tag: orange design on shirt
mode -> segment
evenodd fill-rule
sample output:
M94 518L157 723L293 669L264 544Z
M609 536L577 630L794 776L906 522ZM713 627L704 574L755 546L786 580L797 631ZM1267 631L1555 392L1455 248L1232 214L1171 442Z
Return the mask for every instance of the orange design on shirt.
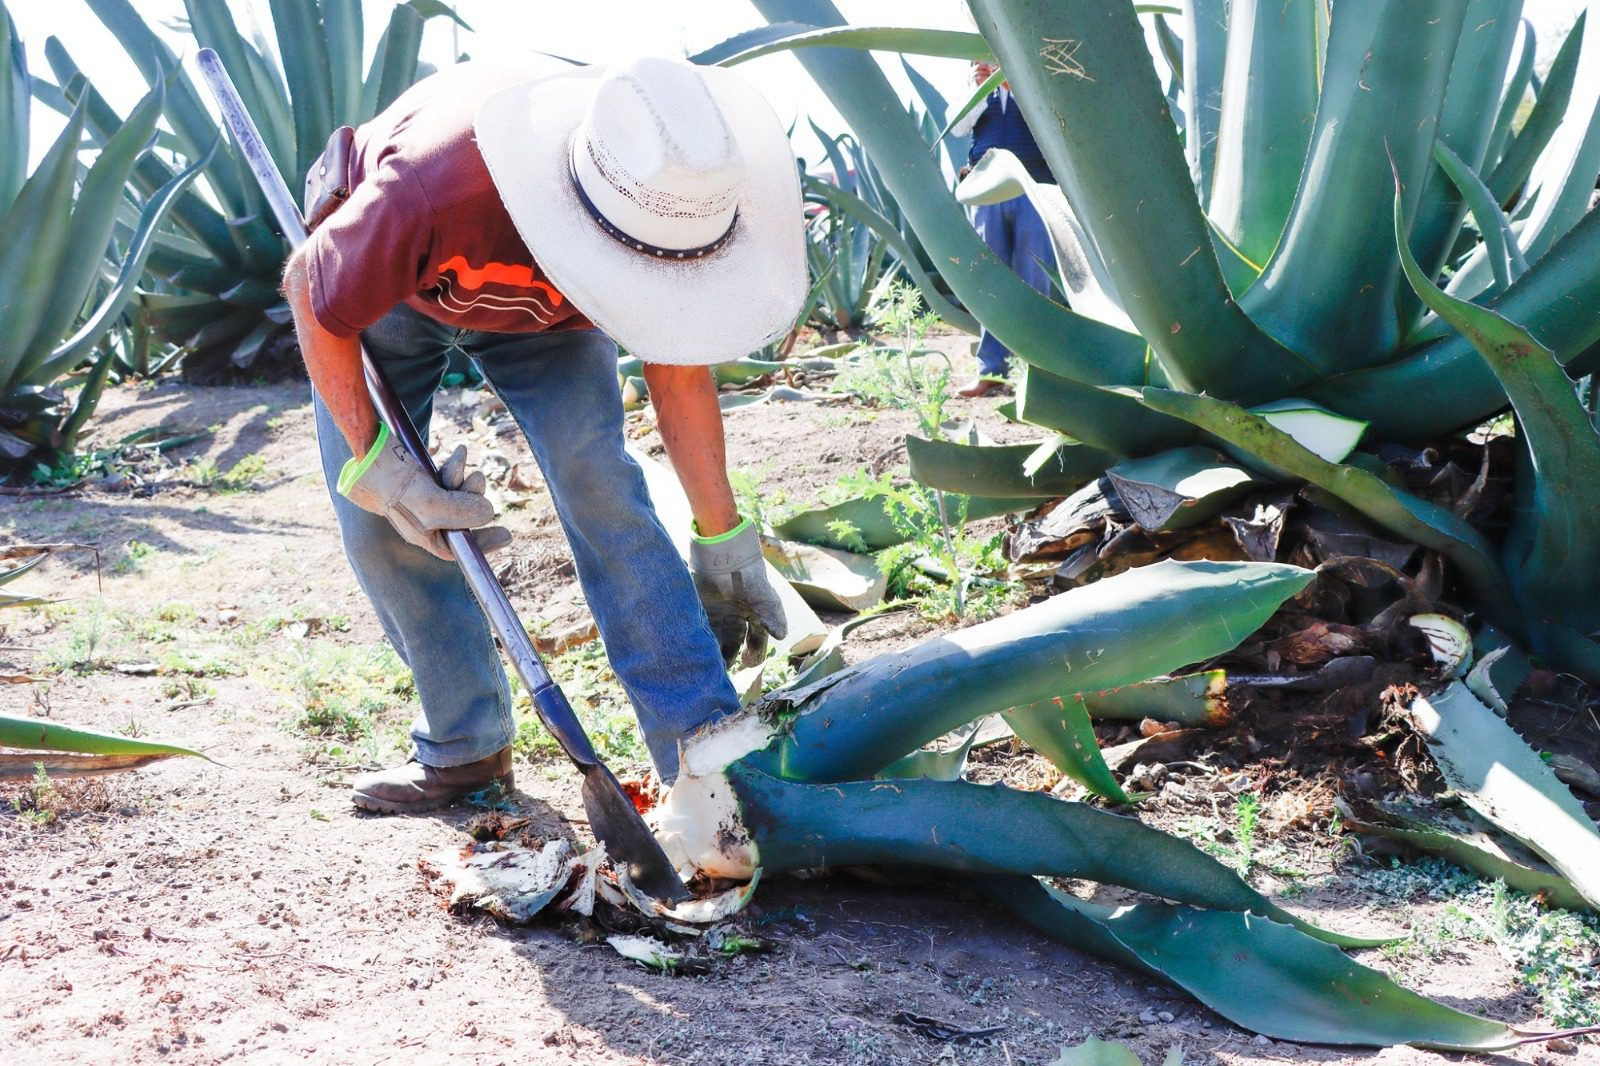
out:
M550 284L534 279L532 267L491 261L485 263L482 268L474 268L463 255L455 255L440 265L437 272L452 270L461 284L470 289L480 289L486 282L524 289L540 289L547 293L553 305L558 306L565 300L563 294Z

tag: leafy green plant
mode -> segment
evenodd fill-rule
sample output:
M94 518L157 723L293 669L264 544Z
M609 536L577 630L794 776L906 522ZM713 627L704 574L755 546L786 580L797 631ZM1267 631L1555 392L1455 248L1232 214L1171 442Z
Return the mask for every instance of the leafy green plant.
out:
M157 105L173 131L162 143L202 163L204 190L180 195L148 261L153 283L140 300L136 326L186 351L181 364L187 379L202 381L280 374L297 361L289 312L278 291L287 249L257 184L173 53L128 0L90 0L89 7L125 49L148 83L166 85L165 101ZM216 49L289 186L297 190L336 126L360 124L386 106L416 79L423 23L437 16L459 19L441 0L417 0L395 4L372 61L363 75L364 31L361 4L355 0L277 0L271 5L277 46L242 35L226 5L204 0L186 0L187 27L198 45ZM81 127L96 145L106 145L116 129L108 105L79 81L77 64L54 37L45 48L58 85L39 87L40 98L54 107L86 111ZM146 193L171 181L170 166L149 156L132 171L133 185ZM135 338L125 361L137 369L149 370L147 340Z
M30 150L30 102L35 82L9 12L0 5L0 280L0 477L13 478L70 463L79 437L100 400L113 366L116 350L103 341L135 295L135 286L155 248L158 229L210 157L211 143L197 145L194 155L202 163L181 172L165 171L161 180L142 188L142 199L124 192L129 175L153 160L149 152L168 89L160 77L125 120L107 107L102 114L97 158L85 169L79 157L88 116L86 106L71 108L66 125L30 176L25 172ZM77 76L70 86L75 93L87 93L87 82Z

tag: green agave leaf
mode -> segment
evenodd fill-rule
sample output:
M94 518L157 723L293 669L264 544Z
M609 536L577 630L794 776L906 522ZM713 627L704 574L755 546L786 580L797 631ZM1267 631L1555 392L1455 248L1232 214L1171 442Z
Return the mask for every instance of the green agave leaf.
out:
M1537 49L1536 34L1530 21L1525 18L1521 20L1522 32L1518 35L1517 60L1506 83L1480 169L1485 173L1491 173L1496 165L1502 161L1505 149L1513 133L1513 123L1532 80Z
M796 21L774 21L767 25L751 28L688 57L688 61L700 65L717 65L732 56L741 54L753 48L789 39L801 34L815 31L819 28L813 24Z
M191 31L198 44L215 49L239 93L247 112L257 124L274 162L290 183L297 179L293 123L288 116L288 90L276 81L276 72L264 63L240 34L226 5L202 0L184 0Z
M1572 92L1561 121L1548 146L1540 156L1528 180L1533 204L1524 241L1530 261L1537 261L1553 243L1571 229L1588 210L1595 187L1595 175L1600 172L1600 18L1591 23L1586 20L1582 32L1582 48Z
M1527 180L1535 165L1566 116L1578 70L1579 58L1583 46L1587 11L1582 10L1552 63L1532 110L1496 165L1489 173L1487 183L1497 203L1508 204ZM1531 73L1532 41L1530 37L1528 52ZM1522 94L1518 92L1515 99L1520 102Z
M366 121L385 108L415 80L418 56L425 19L411 4L397 4L391 12L389 23L381 36L363 87L360 120Z
M801 30L786 36L765 40L716 61L719 66L733 66L766 55L810 47L844 47L867 50L880 50L956 59L993 61L993 54L982 35L970 32L902 27L832 27Z
M1059 770L1093 794L1114 803L1129 804L1135 802L1122 788L1106 765L1090 720L1081 701L1070 697L1057 697L1002 712L1001 716L1019 739L1049 760Z
M1256 481L1245 469L1225 461L1213 450L1202 446L1191 446L1142 458L1123 461L1105 471L1123 504L1139 526L1149 532L1161 532L1180 528L1208 519L1249 490Z
M1079 217L1092 219L1094 239L1129 318L1154 351L1170 380L1180 387L1260 400L1291 390L1313 378L1312 368L1257 327L1232 300L1213 249L1210 229L1196 199L1187 165L1146 46L1143 31L1131 5L974 0L972 14L998 54L1054 177Z
M364 23L361 0L321 0L322 17L331 69L331 82L334 125L357 125L360 120L359 112L362 90L362 66L364 55Z
M842 211L868 226L893 251L932 312L949 326L970 333L978 333L981 327L972 315L952 302L940 292L934 279L921 264L915 250L896 225L864 200L839 186L807 175L803 179L803 191L826 201L831 209Z
M0 745L31 750L48 750L105 755L133 755L150 754L183 755L207 758L202 752L182 746L83 729L73 728L38 719L0 715Z
M1397 192L1393 209L1394 227L1405 275L1424 303L1463 334L1483 357L1509 397L1533 459L1532 513L1514 513L1513 524L1531 523L1526 534L1516 537L1531 545L1526 559L1508 559L1507 568L1523 593L1522 600L1538 616L1588 631L1600 624L1599 590L1585 577L1600 574L1600 502L1588 488L1600 478L1600 442L1570 378L1552 353L1517 324L1492 310L1448 296L1423 275L1406 243L1402 201Z
M1113 454L1076 443L1058 446L1032 477L1024 473L1024 465L1038 446L1031 444L992 446L962 444L907 435L906 446L911 478L931 488L970 495L980 492L992 497L1017 497L1025 500L1070 494L1117 460Z
M64 333L72 327L98 277L122 201L122 192L136 160L149 146L164 100L164 81L158 76L155 87L137 104L122 127L107 142L83 180L72 207L71 221L66 233L60 268L52 280L52 289L32 342L24 353L16 373L25 379L58 346Z
M1407 185L1408 211L1414 208L1428 169L1439 116L1468 5L1460 0L1387 0L1341 7L1332 23L1315 125L1294 206L1282 237L1260 280L1240 299L1247 314L1271 335L1312 361L1323 373L1385 359L1400 345L1401 325L1396 300L1400 289L1399 264L1383 224L1389 191L1384 181L1391 155Z
M30 98L31 84L24 47L9 12L0 6L0 216L8 209L26 178L30 139Z
M1197 436L1191 427L1143 408L1135 401L1028 365L1023 367L1017 386L1016 413L1019 420L1069 435L1081 442L1121 455L1140 455L1188 444Z
M809 690L780 690L767 696L770 705L798 710L773 748L774 773L795 780L836 781L868 776L915 748L982 715L1051 699L1067 689L1112 688L1164 674L1231 649L1262 624L1281 603L1310 583L1312 572L1281 564L1176 562L1170 560L1132 570L1055 596L1047 601L917 647L850 667Z
M1521 630L1521 616L1489 541L1453 512L1394 488L1375 475L1358 467L1329 463L1259 416L1220 399L1150 388L1129 392L1154 410L1188 421L1229 445L1241 459L1248 457L1293 478L1306 480L1358 510L1385 529L1437 551L1456 564L1491 618L1509 630Z
M1600 908L1600 834L1582 806L1535 752L1507 723L1479 701L1463 683L1453 680L1443 692L1411 702L1405 713L1421 733L1443 778L1468 806L1543 857L1572 884L1592 908Z
M322 151L329 135L335 127L331 60L317 0L271 0L270 5L294 115L296 153L294 175L302 174Z
M1085 381L1130 383L1143 378L1144 341L1074 313L1033 290L985 247L959 204L951 197L938 166L874 59L860 51L844 48L804 48L795 53L869 151L884 182L953 293L1004 344L1021 359ZM752 0L759 11L772 22L797 21L820 26L838 26L843 20L829 0Z
M109 373L116 360L116 351L107 347L94 363L85 378L76 400L68 416L57 429L52 442L54 450L61 454L70 455L76 448L78 436L89 418L97 407L109 378Z
M80 103L66 125L0 221L0 342L0 383L13 384L15 375L41 324L65 253L78 165L77 150L85 121L84 106Z
M473 27L464 20L452 7L440 0L407 0L408 5L418 12L425 20L437 17L446 17L468 31L472 31Z
M238 268L242 261L224 218L217 210L190 190L175 205L172 216L174 222L188 235L224 266ZM46 40L46 56L61 82L68 99L82 98L88 100L88 126L103 144L120 128L123 121L104 99L92 89L58 39L52 37ZM148 196L175 177L175 171L150 154L145 154L135 165L133 179L138 191ZM168 68L163 68L162 80L167 81Z
M764 876L798 869L866 865L905 865L984 874L1023 874L1077 878L1112 884L1195 905L1267 916L1335 945L1370 946L1384 941L1347 937L1311 926L1264 898L1225 866L1191 844L1132 819L1045 794L959 781L917 780L852 780L829 784L807 784L764 774L748 757L726 768L744 823L754 839Z
M1435 808L1390 804L1357 813L1347 810L1342 811L1343 824L1350 830L1394 840L1427 854L1439 856L1492 880L1501 880L1516 890L1542 898L1555 906L1581 911L1593 909L1566 877L1560 876L1533 855L1509 840L1503 842L1491 835L1492 825L1469 812L1448 812Z
M968 755L978 738L981 722L973 722L942 738L943 745L923 747L905 756L875 775L879 780L924 779L952 781L961 779L965 771Z
M1048 1066L1142 1066L1139 1057L1125 1045L1089 1037L1080 1045L1062 1048L1061 1055ZM1172 1066L1172 1056L1176 1054L1176 1066L1182 1066L1182 1051L1175 1046L1169 1053L1167 1066Z
M1517 36L1522 0L1469 0L1440 115L1434 152L1436 163L1440 146L1452 153L1473 176L1482 170L1497 111L1505 71ZM1438 277L1455 244L1464 218L1463 208L1471 198L1458 191L1462 182L1441 162L1442 169L1429 169L1415 214L1410 241L1431 277ZM1401 316L1408 323L1421 305L1411 302L1412 311ZM1413 301L1410 293L1404 293L1405 301Z
M1228 15L1228 31L1208 216L1246 259L1264 264L1272 254L1293 206L1317 108L1321 66L1318 49L1317 0L1234 0Z
M1186 102L1184 149L1192 181L1198 191L1201 207L1208 208L1216 148L1227 44L1228 0L1190 0L1183 8L1182 21L1184 98Z
M1050 936L1177 985L1233 1023L1277 1039L1314 1043L1388 1046L1405 1043L1442 1050L1492 1052L1556 1034L1530 1032L1456 1010L1405 989L1380 972L1354 962L1336 948L1287 925L1245 913L1148 903L1112 909L1082 901L1033 878L975 879L974 886Z
M1506 395L1491 370L1465 337L1452 331L1450 336L1407 352L1402 358L1384 366L1338 375L1307 389L1307 396L1329 407L1371 421L1374 433L1386 440L1413 442L1429 440L1452 431L1474 426L1506 406ZM1523 327L1566 364L1600 340L1600 317L1592 312L1600 303L1600 212L1591 211L1505 292L1492 297L1487 306ZM1417 396L1427 396L1427 403L1414 402Z
M172 207L209 163L216 144L188 169L177 175L147 201L136 229L130 240L118 275L99 304L75 333L50 352L48 357L28 373L34 383L50 382L77 365L118 318L135 295L157 232Z
M165 76L168 97L163 113L191 158L204 154L218 136L219 128L174 53L149 27L129 0L86 0L88 6L123 47L148 84L153 85L158 76ZM247 212L254 200L259 198L253 179L243 181L239 173L218 166L208 177L224 206L223 215L236 217Z
M1529 267L1508 219L1486 185L1466 163L1441 141L1435 144L1434 156L1472 215L1484 240L1485 252L1498 289L1504 290Z

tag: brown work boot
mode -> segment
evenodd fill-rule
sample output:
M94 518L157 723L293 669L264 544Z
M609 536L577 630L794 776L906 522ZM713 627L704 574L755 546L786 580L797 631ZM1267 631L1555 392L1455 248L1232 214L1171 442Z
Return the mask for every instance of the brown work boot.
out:
M379 813L409 813L430 811L445 806L466 795L498 785L508 795L514 787L511 749L507 747L488 757L471 763L448 767L430 767L413 759L404 765L364 775L354 783L351 800L356 807Z
M958 389L955 395L966 398L980 398L996 393L1010 393L1010 387L1004 379L984 376L980 377Z

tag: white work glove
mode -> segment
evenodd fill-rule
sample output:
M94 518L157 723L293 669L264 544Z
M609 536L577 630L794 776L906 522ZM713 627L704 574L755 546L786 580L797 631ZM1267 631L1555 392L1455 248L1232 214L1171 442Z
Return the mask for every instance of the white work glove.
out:
M769 635L781 639L787 634L786 617L778 594L768 581L758 531L750 519L745 518L731 531L708 539L695 535L690 543L689 563L692 577L725 661L731 665L743 647L743 665L750 666L764 659Z
M380 425L379 436L365 457L349 459L343 468L336 489L362 509L387 518L405 540L447 561L454 558L447 545L443 531L454 529L475 529L477 542L486 554L506 546L512 538L506 528L487 526L494 518L494 508L485 495L486 481L481 471L466 475L466 446L459 444L438 470L443 488L410 456L385 425Z

